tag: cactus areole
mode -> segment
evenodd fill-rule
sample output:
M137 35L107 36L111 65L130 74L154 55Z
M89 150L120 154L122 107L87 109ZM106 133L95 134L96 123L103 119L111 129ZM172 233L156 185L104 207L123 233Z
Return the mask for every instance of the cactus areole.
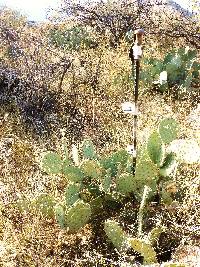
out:
M134 79L134 87L133 92L135 103L135 110L138 110L138 96L139 80L140 60L142 56L142 43L144 32L144 30L143 29L139 29L134 31L134 42L130 49L129 54L129 56L132 62L132 71ZM135 166L136 156L136 149L137 141L136 137L137 127L137 113L136 111L134 115L133 128L133 144L135 153L133 153L133 163Z

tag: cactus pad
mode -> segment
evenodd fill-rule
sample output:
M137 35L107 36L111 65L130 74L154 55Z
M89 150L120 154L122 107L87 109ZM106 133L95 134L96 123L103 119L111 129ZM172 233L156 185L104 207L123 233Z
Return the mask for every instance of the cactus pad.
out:
M48 174L57 174L61 173L62 169L62 161L61 157L57 154L53 152L49 152L45 153L42 159L42 169Z
M173 140L177 138L178 129L178 125L174 119L170 118L167 118L163 120L160 122L159 128L159 131L161 138L164 143L168 144L173 141Z
M65 195L65 202L67 206L71 206L72 205L79 199L80 185L78 184L71 184L66 188Z
M150 186L151 188L151 181L153 180L157 180L158 170L158 169L155 164L151 161L145 158L142 158L136 165L135 179L138 183L139 182L141 181L142 185L144 180L145 184Z
M151 190L148 195L148 198L150 198L156 193L157 189L157 185L156 183L158 179L158 169L156 165L144 154L137 163L136 166L136 171L134 180L136 185L136 190L134 191L136 199L140 201L143 193L144 186L147 185Z
M166 230L164 226L158 226L154 228L150 231L148 235L148 239L150 243L152 246L157 243L158 240L161 234L162 233Z
M129 241L130 244L133 249L139 253L144 257L144 264L148 264L157 263L156 254L156 253L152 247L151 245L140 239L134 238L130 238Z
M110 156L106 158L104 158L101 162L102 166L106 169L110 169L111 171L111 175L112 177L117 175L118 170L118 166L121 165L121 167L125 169L127 164L127 162L129 155L126 150L121 150L119 151L114 153Z
M95 159L96 157L95 147L94 146L91 140L89 139L85 140L84 140L82 145L82 149L83 157L86 159Z
M109 239L118 250L123 250L128 245L127 241L127 237L126 235L117 222L112 220L107 220L104 225L104 229L106 233L106 234Z
M150 136L148 140L147 147L148 152L149 156L153 162L159 166L162 165L162 164L164 157L165 152L164 145L160 136L158 132L156 131L154 131Z
M134 176L130 174L125 173L123 174L122 174L116 178L116 190L122 194L126 195L132 192L133 192L136 187L135 181L134 180Z
M174 153L169 153L166 157L162 166L159 171L161 176L166 177L170 175L173 171L177 165L177 161L176 161Z
M63 173L68 180L75 183L78 182L82 181L84 177L84 174L83 173L78 167L74 166L63 166Z
M84 160L81 165L80 167L82 171L83 171L86 176L96 179L102 176L102 170L99 163L97 161L93 160Z
M57 204L54 208L56 219L61 228L65 228L66 224L65 223L65 208L62 204L58 203L60 204Z
M112 185L112 180L110 170L107 170L106 175L105 175L101 184L101 187L104 192L108 193L110 191L111 183Z
M65 217L66 222L66 226L69 227L69 231L72 232L76 232L86 224L90 218L91 214L91 208L89 204L84 202L80 200L77 200L72 207L67 210Z
M55 203L54 199L50 195L41 193L38 197L37 197L33 203L33 206L44 216L48 218L50 218L54 216L54 209Z

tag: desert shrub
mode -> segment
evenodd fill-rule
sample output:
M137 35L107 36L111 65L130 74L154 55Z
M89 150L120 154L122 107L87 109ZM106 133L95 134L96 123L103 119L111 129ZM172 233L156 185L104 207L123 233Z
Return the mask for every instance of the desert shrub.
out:
M50 38L50 41L58 47L61 48L69 50L80 50L81 48L88 47L93 47L96 45L94 41L87 31L86 30L86 29L80 26L75 26L69 29L61 29L63 30L57 29L51 29L49 34Z

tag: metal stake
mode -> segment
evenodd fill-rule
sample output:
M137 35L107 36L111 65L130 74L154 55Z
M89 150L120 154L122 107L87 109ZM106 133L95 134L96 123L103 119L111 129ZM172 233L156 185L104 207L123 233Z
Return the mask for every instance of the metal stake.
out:
M130 50L129 56L132 62L132 64L133 74L135 78L134 81L134 89L133 91L135 103L135 108L133 126L133 170L136 163L136 158L137 152L136 154L137 148L137 130L138 110L138 98L139 80L140 60L142 56L142 46L141 48L142 43L142 39L144 34L144 30L143 29L139 29L134 32L134 43Z

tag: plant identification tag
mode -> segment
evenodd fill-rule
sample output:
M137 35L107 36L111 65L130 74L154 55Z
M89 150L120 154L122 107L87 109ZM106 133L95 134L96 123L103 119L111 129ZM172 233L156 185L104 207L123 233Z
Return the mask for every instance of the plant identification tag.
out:
M136 157L136 150L134 149L134 145L127 145L127 152L134 157Z
M141 46L140 46L136 44L133 46L133 56L135 60L137 60L141 58L142 54L142 50Z
M122 104L122 109L124 113L127 113L136 114L135 104L134 104L130 102L125 102L123 103Z

